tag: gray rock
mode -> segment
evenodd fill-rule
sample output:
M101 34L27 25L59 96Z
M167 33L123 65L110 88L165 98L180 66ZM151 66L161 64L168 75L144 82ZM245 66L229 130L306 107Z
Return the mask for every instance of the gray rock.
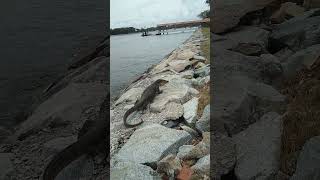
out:
M279 166L279 162L281 142L282 121L280 115L274 112L271 112L266 114L258 121L250 126L245 130L234 136L233 139L236 144L237 151L237 163L235 169L235 174L239 180L250 180L251 178L258 177L262 180L267 179L273 176L278 172Z
M132 88L130 89L123 94L121 96L115 103L115 105L117 105L125 102L129 102L134 104L135 102L141 95L144 90L143 88Z
M210 130L210 104L208 104L204 109L204 110L201 117L196 123L196 128L202 132L202 133L205 132L209 132Z
M245 55L252 56L259 56L263 51L263 47L262 49L261 45L253 43L240 43L234 47L233 46L230 50L241 53Z
M318 44L309 47L305 49L301 50L297 52L293 55L289 57L287 61L284 63L283 64L284 70L284 74L285 78L291 79L289 78L294 78L301 69L305 68L310 69L313 64L317 61L320 55L320 44ZM320 37L320 32L319 35Z
M5 128L0 126L0 143L4 140L10 135L11 135L11 132Z
M24 121L16 132L13 138L23 139L39 130L44 128L44 126L49 124L53 121L57 119L61 119L67 122L78 122L81 116L82 116L83 110L93 106L98 106L104 99L106 95L106 85L100 83L72 83L62 90L55 94L38 106L31 116L25 121Z
M286 101L285 96L281 94L275 89L271 86L263 83L252 83L248 88L248 93L250 96L255 98L255 102L256 106L255 107L255 111L260 113L261 114L262 114L266 113L270 111L282 112L285 110L286 106Z
M295 51L320 43L320 27L318 26L320 23L320 16L312 16L312 15L318 13L314 11L311 12L306 12L304 15L298 16L275 27L271 35L271 47L274 49L279 49L287 45L290 49L296 50Z
M189 60L194 57L195 53L193 52L189 49L186 49L182 50L182 51L178 53L177 58L177 59L182 60Z
M110 169L110 179L121 180L135 180L139 179L150 180L154 180L156 179L161 180L161 178L153 169L149 167L138 163L126 162L119 162L116 166Z
M43 145L44 149L45 150L46 150L50 153L57 153L59 152L69 145L77 141L77 137L75 136L70 136L68 137L59 137L51 140L47 142Z
M214 14L212 17L211 22L211 32L218 33L222 33L227 31L238 25L239 21L240 23L240 18L247 14L247 13L262 9L269 5L273 0L239 0L231 1L215 0L217 1L213 1L212 5Z
M213 127L211 127L211 130L225 134L235 134L246 128L251 122L250 118L254 111L255 102L254 104L254 98L248 94L248 87L253 83L252 80L244 76L239 75L237 76L226 76L219 74L221 73L216 72L216 76L213 82L215 82L215 87L214 91L215 97L214 103L210 105L212 110L211 115L210 121L213 123ZM228 126L228 130L224 127ZM218 77L221 75L223 77Z
M164 116L165 120L176 120L183 116L184 110L183 105L179 104L180 103L171 102L167 104L165 108L161 113Z
M14 167L10 159L13 155L12 153L0 153L0 179L4 179L7 173L12 172L14 169Z
M115 159L118 161L131 161L137 163L155 163L170 153L176 153L180 146L187 143L192 139L190 135L186 132L167 128L157 124L152 124L154 125L149 125L135 131L130 138L126 144L119 150L118 154L115 155Z
M211 177L219 178L223 175L226 174L233 169L236 162L236 148L235 144L231 138L218 133L217 133L212 136L214 138L212 139L211 152L212 159L211 166Z
M281 50L274 54L274 56L278 57L279 61L282 62L286 62L286 61L290 56L294 54L294 52L288 48L287 47L282 49Z
M305 179L312 180L316 180L320 179L320 165L319 167L320 161L320 136L315 136L307 141L303 147L302 151L301 151L299 156L297 162L296 170L294 174L290 179L291 180L300 180Z
M189 100L194 92L193 91L189 86L180 81L171 81L163 87L162 92L162 93L155 97L155 98L151 104L150 107L151 111L156 112L161 112L169 102L174 102L182 104Z
M194 74L198 77L202 77L210 75L210 66L205 66L201 68L195 70Z
M166 174L168 177L173 178L177 175L182 168L181 163L179 158L178 158L174 155L170 154L161 160L157 163L157 172L160 174Z
M268 82L272 82L272 80L274 80L278 78L282 75L283 71L283 69L281 64L277 57L270 54L264 54L260 56L261 58L262 63L259 67L263 80L264 80Z
M197 174L199 176L210 176L210 155L211 154L207 155L199 159L196 164L191 167L191 168L193 171L193 173Z
M178 151L177 156L178 158L183 159L186 157L187 157L187 156L194 147L193 145L184 145L180 147Z
M192 70L186 70L188 71L184 71L180 73L180 75L182 78L191 79L192 79L194 75L194 71Z
M92 159L88 156L86 156L84 155L72 162L66 167L62 170L60 172L57 176L56 179L59 180L72 180L87 179L91 179L93 175L94 167L94 163Z
M280 9L273 14L270 18L272 22L278 23L282 23L284 21L289 17L289 18L294 17L300 15L304 13L304 8L300 6L299 7L296 3L290 2L284 2L286 3L282 3Z
M192 159L198 159L203 157L210 153L210 134L209 132L205 132L204 134L203 132L203 137L202 141L200 141L197 145L193 146L193 148L185 154L179 154L181 155L180 158L184 160L185 159L189 160Z
M193 58L194 59L198 61L200 61L204 62L206 59L206 58L202 56L194 55Z
M183 116L186 121L189 125L194 125L195 121L196 121L198 108L199 98L193 97L195 98L193 98L184 104L183 105L184 112Z
M185 70L185 68L191 65L191 62L187 60L174 60L168 63L169 65L170 66L171 66L173 70L177 72L181 72L181 71Z
M316 8L320 8L320 2L319 1L305 0L304 0L303 7L304 7L308 9Z

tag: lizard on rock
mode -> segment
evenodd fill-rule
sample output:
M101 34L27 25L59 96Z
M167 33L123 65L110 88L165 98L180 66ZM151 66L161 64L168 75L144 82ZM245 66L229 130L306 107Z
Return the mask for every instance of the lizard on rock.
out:
M144 110L147 108L148 104L149 104L152 102L156 95L161 93L160 89L158 88L162 85L166 84L168 81L162 79L158 79L144 90L141 96L141 98L136 101L135 105L126 112L123 118L124 124L127 127L134 127L139 125L143 123L143 121L140 122L136 124L128 124L127 121L126 122L128 116L135 111Z
M78 137L78 140L74 143L70 145L54 156L50 163L47 166L44 172L43 176L43 180L54 180L61 170L65 168L66 166L79 157L84 154L89 153L95 149L98 146L105 141L107 131L110 127L110 124L108 120L110 117L110 112L108 106L110 98L109 92L107 96L103 102L100 107L98 119L93 123L85 122L82 128ZM90 125L92 127L86 127Z

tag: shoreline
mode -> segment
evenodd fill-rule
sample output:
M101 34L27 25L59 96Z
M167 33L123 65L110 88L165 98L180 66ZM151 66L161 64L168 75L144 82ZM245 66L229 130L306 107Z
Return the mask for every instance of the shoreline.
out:
M206 60L201 54L201 50L200 45L205 39L202 33L202 29L198 29L186 40L158 63L154 65L133 82L129 84L125 90L111 106L111 110L110 114L111 120L110 124L111 166L111 179L126 178L126 172L135 166L142 166L138 168L151 168L142 164L147 163L151 157L147 154L154 153L157 158L152 160L152 164L155 164L171 152L178 151L180 146L190 145L192 139L196 140L202 144L209 145L208 136L209 125L200 125L202 122L201 118L205 119L209 116L208 111L201 113L198 117L198 106L202 88L206 87L210 81L210 64L205 64ZM143 120L144 122L135 128L126 128L123 124L123 116L126 111L133 106L134 102L140 97L144 89L157 79L164 79L169 82L159 89L163 91L151 102L149 108L143 113L138 112L131 115L128 119L129 123L135 123ZM144 133L148 134L150 133L155 134L144 137ZM198 130L195 126L200 126L204 129ZM180 135L182 139L172 138ZM133 173L127 177L136 177ZM207 110L210 105L205 104ZM161 176L158 174L151 177ZM209 155L205 152L204 156ZM150 169L152 172L157 173ZM135 152L134 154L129 152Z
M162 61L166 59L170 56L171 56L174 51L180 46L184 44L191 38L193 34L191 34L190 37L189 37L169 53L164 56L160 61L149 66L145 71L133 78L133 80L129 82L125 85L124 84L124 88L121 88L119 94L113 97L111 97L110 106L112 106L119 97L130 87L130 85L134 83L140 79L144 77L144 75L148 74L152 69L152 68L158 64ZM195 30L196 31L200 29ZM124 34L127 35L129 34ZM132 32L131 34L133 34ZM121 35L123 35L122 33Z

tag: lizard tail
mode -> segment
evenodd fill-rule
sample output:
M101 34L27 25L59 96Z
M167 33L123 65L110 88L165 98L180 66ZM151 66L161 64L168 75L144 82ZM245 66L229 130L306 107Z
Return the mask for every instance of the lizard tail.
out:
M81 155L85 152L78 147L78 143L77 142L75 143L70 145L65 149L59 153L54 156L53 158L46 168L43 174L43 180L54 180L55 178L62 169L63 169L70 163L77 158L81 156ZM79 150L78 151L74 151L71 149L75 149L75 148Z
M143 121L140 122L135 124L128 124L127 121L127 117L136 110L135 109L134 107L132 108L130 108L125 114L123 118L124 124L126 127L131 128L139 125L143 123Z

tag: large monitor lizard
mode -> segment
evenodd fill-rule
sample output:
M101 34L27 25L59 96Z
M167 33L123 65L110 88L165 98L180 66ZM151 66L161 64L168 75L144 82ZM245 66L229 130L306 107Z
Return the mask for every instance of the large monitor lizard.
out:
M162 79L158 79L144 90L141 96L141 98L136 101L135 105L126 112L123 118L124 124L127 127L134 127L139 125L143 123L143 121L140 122L135 124L128 124L126 120L129 115L135 111L144 110L147 108L148 104L150 104L153 100L157 94L161 93L160 89L158 88L162 85L163 85L169 81L167 81Z
M82 155L88 153L92 151L98 146L105 141L107 131L110 127L110 124L108 120L110 117L110 112L108 107L110 98L109 92L106 98L100 107L99 116L97 120L92 123L92 127L86 127L90 124L85 123L82 129L79 134L78 140L74 143L70 145L60 152L54 156L50 163L47 166L44 172L43 176L43 180L54 180L58 173L70 163L75 160Z

